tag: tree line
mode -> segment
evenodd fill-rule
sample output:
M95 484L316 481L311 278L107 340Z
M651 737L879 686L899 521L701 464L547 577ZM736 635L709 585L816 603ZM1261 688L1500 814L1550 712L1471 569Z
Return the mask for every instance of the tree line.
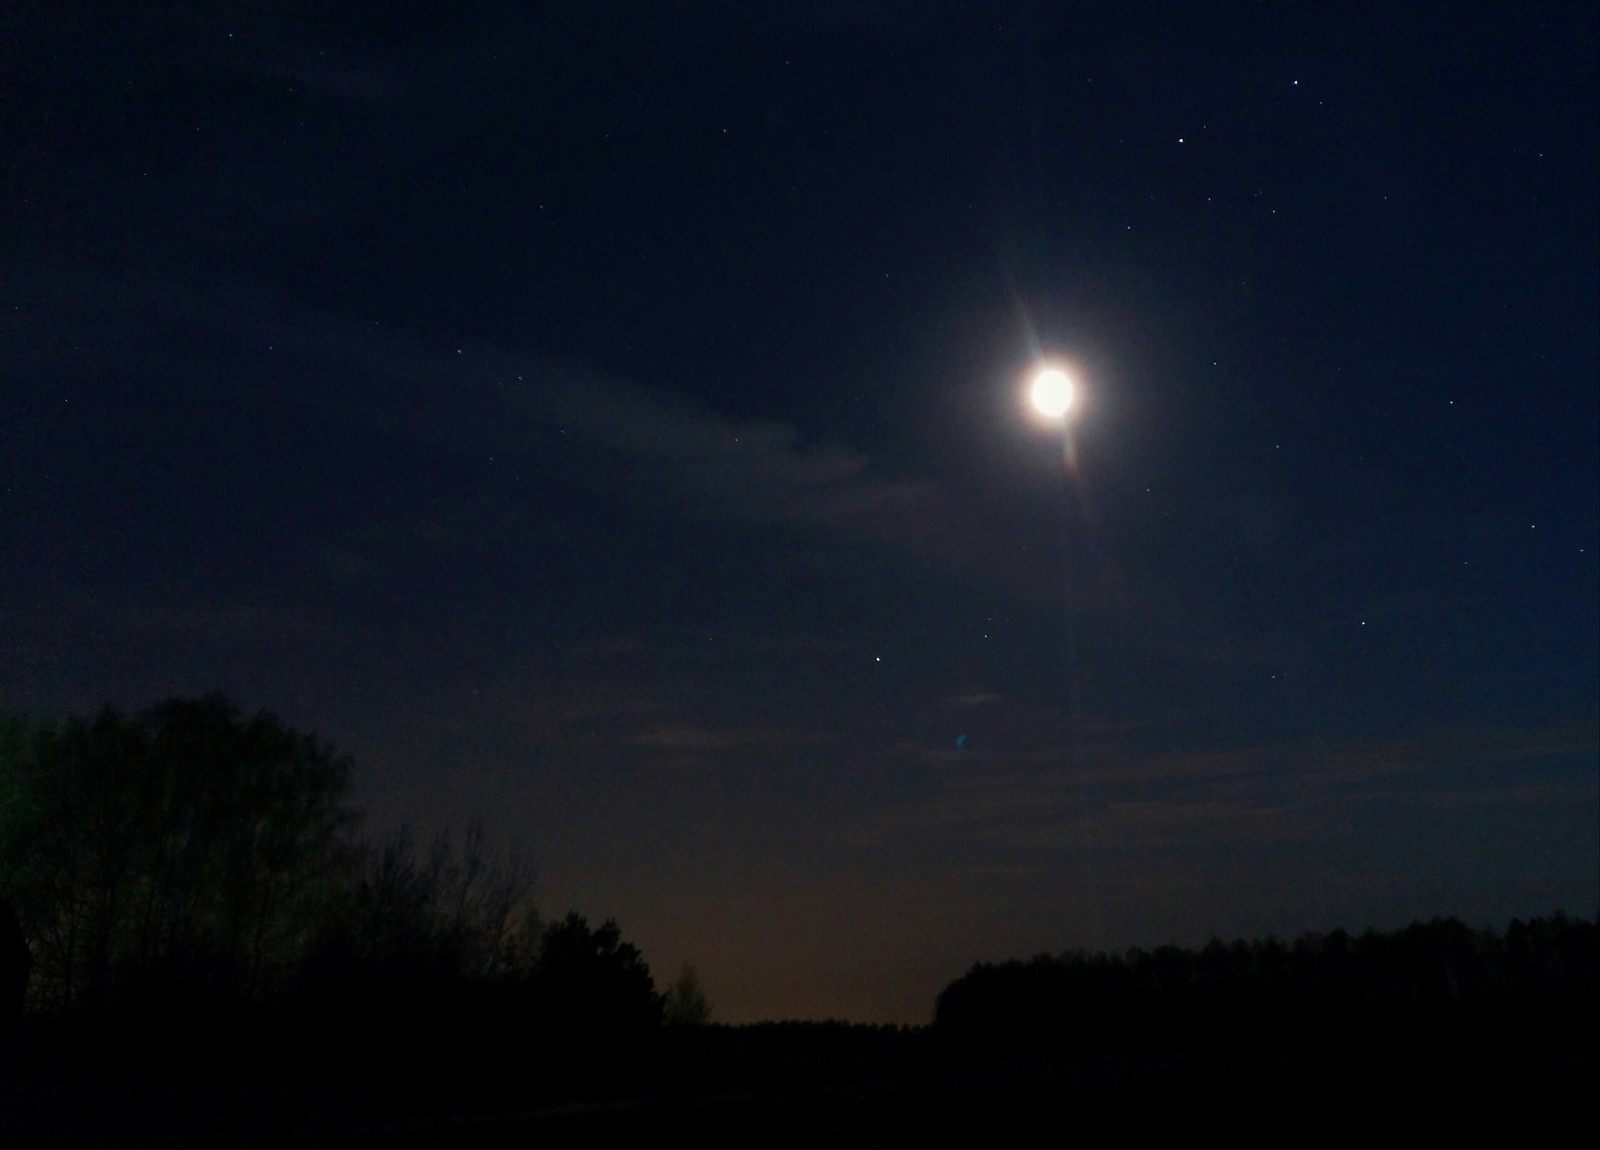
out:
M1485 1048L1486 1044L1537 1046L1542 1052L1592 1050L1596 1023L1600 1021L1600 922L1556 916L1512 921L1506 930L1474 929L1455 919L1438 919L1394 931L1310 933L1293 940L1214 941L1199 950L1171 946L1116 954L1075 952L977 965L939 994L933 1030L936 1043L944 1052L982 1059L1055 1055L1110 1049L1296 1048L1334 1052L1352 1048Z
M13 987L17 962L24 963L27 1012L45 1021L177 1036L223 1027L341 1036L379 1052L403 1034L411 1052L423 1033L442 1041L514 1015L543 1027L569 1055L585 1047L614 1052L643 1045L662 1024L707 1022L710 1010L692 967L659 994L644 958L611 921L594 927L577 912L546 922L533 899L534 869L525 849L490 850L481 821L423 843L409 828L371 834L348 799L353 762L314 736L297 733L266 712L247 717L228 697L173 699L129 716L112 707L59 722L0 719L0 900L27 947L9 959Z
M643 956L610 920L595 927L575 911L547 921L534 902L534 865L524 848L491 849L481 822L425 842L407 827L377 834L350 804L351 759L265 713L247 716L226 696L173 699L129 716L111 707L56 723L0 718L0 1031L15 1028L22 1004L40 1025L157 1052L208 1057L231 1039L304 1066L319 1058L386 1076L405 1065L483 1074L492 1033L535 1035L554 1079L643 1057L666 1026L685 1034L710 1020L710 1007L692 967L660 991ZM1532 1043L1546 1049L1591 1049L1600 1000L1600 924L1557 915L1478 931L1450 918L1391 932L1333 933L1110 954L1071 953L977 965L939 994L929 1040L934 1051L976 1058L1067 1054L1106 1049L1307 1047L1334 1050L1377 1043ZM771 1046L798 1056L844 1057L844 1034L854 1057L920 1044L901 1034L863 1038L856 1028L789 1025L734 1034L704 1030L675 1048L742 1058Z

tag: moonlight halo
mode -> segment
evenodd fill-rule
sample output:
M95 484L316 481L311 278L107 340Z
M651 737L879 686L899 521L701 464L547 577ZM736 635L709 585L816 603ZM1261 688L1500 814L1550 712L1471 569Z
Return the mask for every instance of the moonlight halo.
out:
M1036 411L1043 416L1053 420L1062 419L1073 405L1075 388L1072 378L1062 369L1054 367L1044 367L1037 371L1033 378L1030 389L1030 400Z

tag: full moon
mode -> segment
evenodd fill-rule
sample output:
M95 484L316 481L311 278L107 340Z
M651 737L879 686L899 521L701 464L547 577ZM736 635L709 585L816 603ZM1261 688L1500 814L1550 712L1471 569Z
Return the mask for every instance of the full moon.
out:
M1052 419L1062 418L1073 403L1074 389L1071 379L1065 372L1055 368L1045 368L1035 376L1031 388L1030 396L1035 409L1041 414Z

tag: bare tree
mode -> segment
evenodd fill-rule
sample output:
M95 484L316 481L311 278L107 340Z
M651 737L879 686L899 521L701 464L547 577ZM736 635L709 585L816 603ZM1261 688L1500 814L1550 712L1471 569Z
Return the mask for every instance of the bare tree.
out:
M696 968L692 964L685 962L676 977L669 985L663 997L663 1021L670 1026L697 1026L709 1024L712 1019L712 1007L705 994Z
M349 761L264 713L247 719L223 696L175 699L130 718L107 706L91 718L29 727L22 739L8 738L0 766L0 883L15 902L24 928L35 942L37 996L61 1009L147 994L159 983L203 988L211 996L250 998L288 974L310 935L327 884L335 875L353 816L344 804Z

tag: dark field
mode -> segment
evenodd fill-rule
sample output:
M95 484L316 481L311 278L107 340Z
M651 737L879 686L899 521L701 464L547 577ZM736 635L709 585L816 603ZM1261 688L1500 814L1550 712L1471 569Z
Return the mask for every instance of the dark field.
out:
M1383 1052L1338 1055L1226 1051L1096 1054L955 1067L935 1056L927 1030L884 1031L861 1027L809 1028L788 1024L775 1027L715 1028L671 1042L637 1082L609 1087L595 1083L566 1099L506 1081L433 1080L416 1074L354 1083L282 1075L249 1079L226 1068L180 1076L119 1071L12 1070L0 1091L7 1147L112 1146L502 1147L645 1144L658 1146L1007 1145L1021 1138L1188 1136L1224 1128L1234 1140L1266 1141L1296 1130L1300 1139L1409 1129L1466 1133L1509 1122L1526 1134L1560 1129L1591 1114L1599 1065L1592 1054Z

